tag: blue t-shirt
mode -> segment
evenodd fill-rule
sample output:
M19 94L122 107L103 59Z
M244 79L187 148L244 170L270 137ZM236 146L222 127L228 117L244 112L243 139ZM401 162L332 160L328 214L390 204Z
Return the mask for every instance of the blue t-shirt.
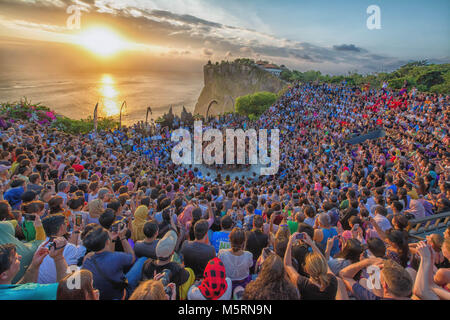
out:
M356 299L357 300L392 300L394 299L378 297L379 296L377 296L369 290L360 285L357 281L352 287L353 295Z
M388 190L392 190L394 194L397 194L397 187L396 185L392 185L386 188L386 193L387 191Z
M111 281L120 282L125 277L124 273L124 269L131 266L133 261L133 257L131 254L120 252L110 252L106 251L95 255L93 257L87 258L83 264L82 269L86 269L92 272L93 275L94 287L100 291L100 300L120 300L123 295L123 291L115 289L111 283ZM101 274L99 271L91 259L95 259L96 263L101 270Z
M47 284L27 283L29 284L13 285L0 285L0 300L56 300L56 298L58 283Z
M325 248L326 248L327 242L328 239L338 235L336 228L332 227L333 228L325 229L321 229L323 234L323 238L321 242L321 245ZM329 256L333 256L336 255L339 251L339 242L336 238Z
M210 241L211 245L213 245L216 251L216 253L218 253L220 249L227 249L231 248L231 245L229 240L229 236L230 232L227 232L219 231L213 233L211 238Z

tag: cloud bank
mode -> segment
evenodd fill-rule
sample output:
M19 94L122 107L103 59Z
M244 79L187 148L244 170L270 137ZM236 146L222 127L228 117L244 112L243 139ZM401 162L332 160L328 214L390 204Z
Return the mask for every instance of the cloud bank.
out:
M354 44L331 44L327 46L281 38L263 31L256 24L256 29L239 26L236 18L228 16L219 10L210 11L215 21L194 15L193 13L201 13L207 4L198 0L181 1L129 0L116 1L104 0L0 0L0 12L5 13L0 16L0 26L26 34L36 33L49 36L54 35L70 37L71 31L65 30L66 12L67 5L78 4L83 8L81 20L82 28L96 24L109 25L143 48L152 46L167 49L157 54L176 59L212 60L231 59L239 57L247 57L266 60L304 71L313 69L332 74L346 73L350 70L361 72L373 72L380 71L380 65L385 71L394 69L408 61L377 52L371 52ZM236 22L235 25L216 22L220 20ZM179 11L186 9L188 14ZM214 10L210 6L207 10Z

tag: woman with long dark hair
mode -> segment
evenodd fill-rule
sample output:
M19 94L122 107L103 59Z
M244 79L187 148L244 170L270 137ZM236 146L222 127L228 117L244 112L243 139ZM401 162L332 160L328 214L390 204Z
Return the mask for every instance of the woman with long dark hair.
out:
M256 280L249 283L245 289L243 297L243 300L299 300L299 294L297 288L287 280L287 276L282 259L277 254L270 254L268 258L265 259L262 265L262 268Z
M386 256L399 264L405 268L407 267L410 255L408 241L408 231L402 230L390 229L384 232L372 217L369 222L373 225L379 236L387 245L386 252ZM393 217L401 222L398 223L402 226L402 219L398 217Z
M393 260L405 268L408 266L408 262L410 257L409 254L409 249L408 240L403 231L390 229L386 234L387 238L386 242L388 245L386 253L387 257Z
M335 258L331 258L328 262L328 265L335 275L339 274L339 271L351 264L358 262L362 253L364 249L360 241L352 238L347 240L341 252L338 253Z

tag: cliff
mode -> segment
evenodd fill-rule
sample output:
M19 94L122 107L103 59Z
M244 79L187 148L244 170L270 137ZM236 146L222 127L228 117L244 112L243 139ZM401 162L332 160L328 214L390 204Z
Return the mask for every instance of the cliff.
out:
M234 62L230 63L226 62L219 65L211 64L204 65L204 86L194 110L194 114L206 115L210 106L208 115L216 115L234 111L235 98L261 91L267 91L276 93L282 89L286 83L282 80L268 72L252 65L238 63Z

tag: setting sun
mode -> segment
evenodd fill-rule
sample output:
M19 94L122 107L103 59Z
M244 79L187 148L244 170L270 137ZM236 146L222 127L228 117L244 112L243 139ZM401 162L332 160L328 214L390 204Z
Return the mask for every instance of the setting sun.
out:
M93 28L79 35L79 39L78 43L87 49L96 54L101 56L106 57L113 55L127 48L127 44L119 35L112 31L106 28Z

